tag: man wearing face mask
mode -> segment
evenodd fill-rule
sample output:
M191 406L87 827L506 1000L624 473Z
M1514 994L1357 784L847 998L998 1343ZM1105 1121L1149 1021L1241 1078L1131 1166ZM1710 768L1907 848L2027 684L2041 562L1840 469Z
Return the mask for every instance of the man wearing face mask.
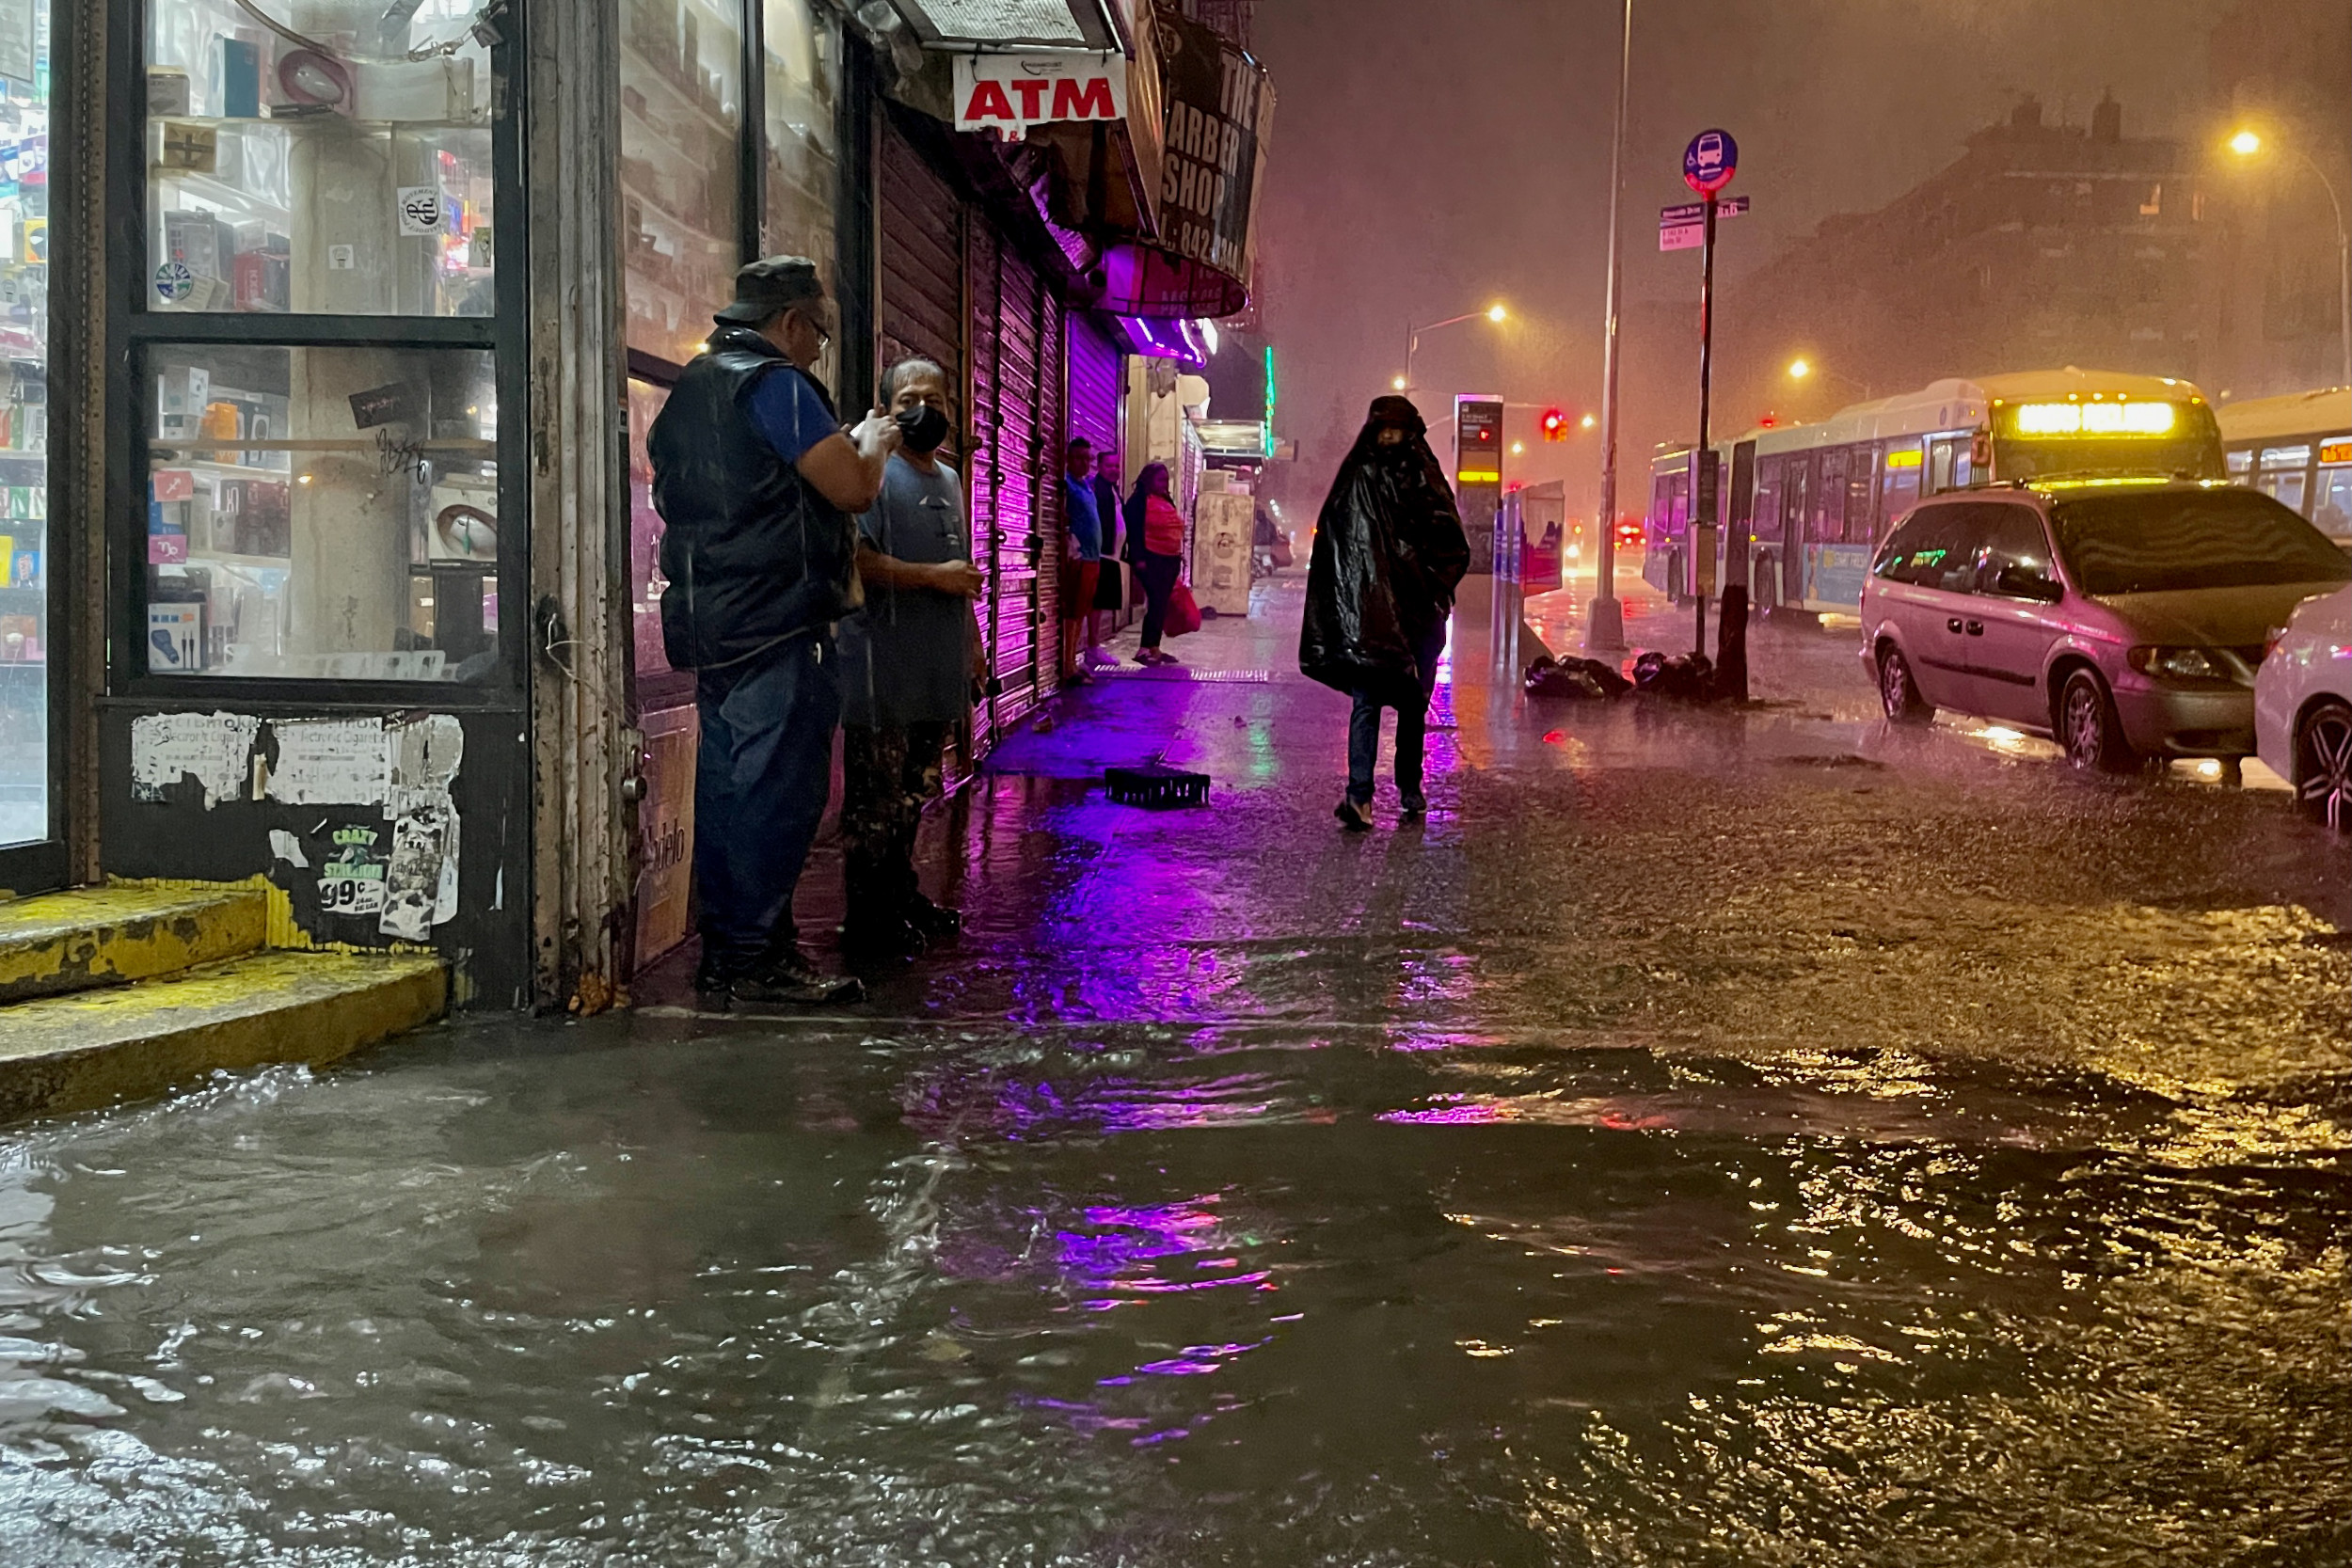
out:
M834 641L837 624L860 604L853 515L872 504L902 431L879 409L846 432L811 372L833 332L833 314L813 261L782 256L745 266L704 353L689 362L647 435L655 504L666 525L660 549L664 648L674 668L695 671L700 722L694 869L703 952L696 986L708 1004L833 1004L863 997L859 982L818 974L800 955L791 899L830 794L831 747L842 705Z
M841 646L844 687L844 949L853 965L894 963L958 934L960 918L923 895L913 860L922 811L941 791L946 747L969 718L971 694L988 673L973 607L985 583L974 564L959 474L937 451L950 433L946 373L932 361L914 357L891 366L882 382L884 404L903 432L903 443L887 467L880 498L860 519L858 568L867 592L864 611L842 626Z

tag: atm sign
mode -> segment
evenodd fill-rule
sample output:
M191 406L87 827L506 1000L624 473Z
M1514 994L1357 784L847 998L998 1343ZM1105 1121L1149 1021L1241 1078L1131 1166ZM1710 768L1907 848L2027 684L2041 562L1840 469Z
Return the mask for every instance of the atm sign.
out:
M1032 124L1058 121L1123 121L1127 113L1126 60L1120 54L1057 53L957 55L954 62L956 128L961 131L1001 130L1019 136Z

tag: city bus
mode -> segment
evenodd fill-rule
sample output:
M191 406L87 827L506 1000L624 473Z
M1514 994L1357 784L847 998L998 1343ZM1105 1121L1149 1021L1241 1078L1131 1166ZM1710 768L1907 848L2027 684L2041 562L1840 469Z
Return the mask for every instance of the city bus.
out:
M2331 388L2223 404L2216 411L2232 481L2259 489L2297 512L2340 545L2352 550L2352 387Z
M1719 521L1719 583L1744 582L1759 610L1855 611L1873 547L1896 519L1921 497L2002 481L2079 484L2135 478L2223 479L2227 472L2215 412L2194 385L2175 379L2069 369L1937 381L1916 391L1851 405L1820 421L1752 430L1716 449L1725 480ZM1687 449L1661 451L1655 460L1645 579L1671 594L1680 593L1687 523Z

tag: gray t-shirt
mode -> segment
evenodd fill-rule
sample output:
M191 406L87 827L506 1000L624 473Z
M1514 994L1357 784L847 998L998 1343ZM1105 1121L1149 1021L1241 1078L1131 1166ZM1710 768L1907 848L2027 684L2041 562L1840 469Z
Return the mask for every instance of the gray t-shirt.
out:
M864 610L842 623L839 635L845 724L887 727L924 722L960 722L969 711L975 626L972 601L951 594L868 584ZM928 474L896 453L887 466L882 496L859 520L862 541L880 553L906 562L931 564L972 559L960 479L946 463L936 463Z

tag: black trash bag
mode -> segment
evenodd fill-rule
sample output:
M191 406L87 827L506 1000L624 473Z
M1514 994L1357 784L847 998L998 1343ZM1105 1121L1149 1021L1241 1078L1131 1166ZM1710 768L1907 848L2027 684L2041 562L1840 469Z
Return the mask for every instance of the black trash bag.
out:
M1713 664L1703 655L1669 656L1654 651L1644 654L1635 661L1634 688L1644 695L1677 701L1704 703L1714 698Z
M1416 645L1450 615L1456 589L1469 565L1469 546L1445 473L1425 439L1425 426L1408 399L1385 397L1374 401L1368 421L1343 462L1321 512L1313 546L1300 641L1300 669L1311 678L1344 692L1368 691L1403 705L1422 699ZM1403 440L1382 445L1378 435L1391 426L1404 432Z
M1578 700L1610 700L1630 690L1633 685L1613 667L1599 660L1581 658L1556 660L1547 656L1530 664L1523 677L1523 688L1530 697Z

